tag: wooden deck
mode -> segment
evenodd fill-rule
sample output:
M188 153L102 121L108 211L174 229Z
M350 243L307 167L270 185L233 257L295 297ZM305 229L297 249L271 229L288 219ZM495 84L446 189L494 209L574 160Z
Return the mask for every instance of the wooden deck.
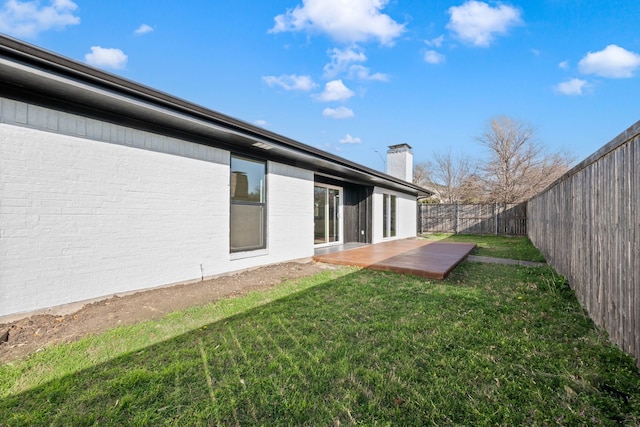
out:
M420 276L435 279L443 279L475 248L476 244L466 243L432 242L414 239L406 239L387 242L336 252L315 255L313 259L319 262L334 264L357 266L376 270L389 271Z

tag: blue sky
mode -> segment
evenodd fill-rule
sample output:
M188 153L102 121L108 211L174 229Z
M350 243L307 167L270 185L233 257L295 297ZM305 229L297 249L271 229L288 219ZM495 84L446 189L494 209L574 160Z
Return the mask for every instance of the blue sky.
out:
M181 2L162 0L45 0L37 1L1 0L0 5L0 32L278 133L382 171L385 166L379 153L385 154L386 146L406 142L413 147L415 162L428 160L434 152L451 149L480 159L487 155L476 139L491 118L502 114L531 123L537 130L538 139L554 151L568 150L583 159L640 119L640 37L638 1L524 0L509 2L478 1L330 0L196 0Z

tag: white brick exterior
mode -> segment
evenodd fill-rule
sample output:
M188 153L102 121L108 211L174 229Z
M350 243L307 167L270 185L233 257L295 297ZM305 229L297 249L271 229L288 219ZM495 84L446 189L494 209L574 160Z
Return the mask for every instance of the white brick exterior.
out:
M410 182L413 182L413 155L411 151L411 147L407 144L392 145L387 152L387 159L386 166L388 175Z
M269 162L268 191L268 243L273 261L277 262L313 256L314 234L313 205L314 176L311 171L271 162Z
M267 264L313 256L313 172L272 162L268 162L267 249L249 254L229 254L229 151L222 150L0 98L0 312L0 316L31 311L114 294L181 282ZM415 208L412 231L415 236Z
M417 231L417 205L416 198L406 194L385 189L375 186L373 194L373 219L372 217L373 230L372 243L379 243L383 241L402 239L416 237ZM396 196L397 210L397 228L395 237L383 238L383 194L390 194Z

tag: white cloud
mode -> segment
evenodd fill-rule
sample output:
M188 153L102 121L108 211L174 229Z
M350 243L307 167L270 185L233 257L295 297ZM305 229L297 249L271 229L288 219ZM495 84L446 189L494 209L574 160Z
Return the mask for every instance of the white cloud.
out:
M254 124L261 127L265 127L269 124L268 123L266 120L258 119L259 120L255 120Z
M532 54L536 56L540 56L541 55L541 51L538 49L532 48L531 51Z
M444 39L444 35L442 35L438 37L430 40L426 40L425 43L427 46L434 47L438 47L438 48L442 46Z
M76 25L80 23L80 17L73 15L78 6L71 0L54 0L50 1L48 6L41 6L39 1L29 1L7 0L0 9L0 31L18 37L36 37L40 32L52 29L60 30L70 25Z
M626 78L633 77L633 73L640 65L640 55L613 44L607 46L604 50L597 52L590 52L579 62L578 66L581 73L586 74L594 74L602 77L613 78Z
M149 33L154 31L154 28L149 25L145 24L143 24L134 31L134 34L139 35L141 35Z
M511 27L522 24L521 13L519 9L502 4L492 7L488 4L480 1L470 0L459 6L450 7L448 11L450 15L450 20L446 27L462 40L473 45L481 47L488 47L493 41L496 36L506 34Z
M568 70L569 68L569 61L566 60L561 62L558 65L558 67L564 70Z
M389 80L387 75L379 72L371 74L370 69L361 65L352 65L349 69L348 77L352 79L364 80L373 81L383 81L385 82Z
M301 76L293 74L292 75L270 76L265 76L261 78L269 87L278 86L288 91L308 91L316 86L311 77L306 75Z
M346 100L350 98L354 95L354 92L347 88L342 81L343 80L334 80L326 83L324 91L320 94L315 96L317 100L326 102L335 101L342 101Z
M367 59L366 55L356 46L343 49L335 48L329 51L329 55L332 61L324 66L324 75L328 78L332 78L344 72L349 68L350 64L361 62L365 62Z
M328 53L332 61L324 66L324 76L327 78L334 78L339 75L346 73L349 79L384 81L388 81L388 76L382 73L371 73L369 68L359 64L367 61L367 58L363 51L357 46L353 46L348 48L343 49L333 48Z
M424 59L427 63L433 64L437 64L444 63L446 59L445 55L444 55L433 50L427 50L429 51L425 52Z
M357 137L353 137L349 134L346 134L346 136L338 142L341 144L361 144L361 138Z
M335 109L329 108L325 108L322 113L324 117L335 119L341 119L354 118L354 113L352 109L342 106Z
M382 45L392 45L395 39L405 31L405 25L397 23L389 16L381 12L390 0L303 0L303 4L289 10L284 14L279 15L274 18L275 24L268 32L275 33L290 31L303 31L323 33L340 42L350 43L363 42L372 39L378 40Z
M555 90L560 93L566 95L582 95L584 89L588 88L588 82L585 80L575 78L561 83L555 86Z
M87 53L85 56L85 61L90 65L103 68L122 69L127 65L128 57L122 50L115 48L103 48L99 46L91 46L91 53Z

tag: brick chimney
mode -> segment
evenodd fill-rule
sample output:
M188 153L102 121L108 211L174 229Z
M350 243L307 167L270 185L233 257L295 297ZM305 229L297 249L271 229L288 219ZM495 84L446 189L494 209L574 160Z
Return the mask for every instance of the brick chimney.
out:
M411 146L405 143L389 146L387 153L387 160L386 165L387 169L386 173L391 176L404 180L411 183L413 179L413 155L411 151Z

